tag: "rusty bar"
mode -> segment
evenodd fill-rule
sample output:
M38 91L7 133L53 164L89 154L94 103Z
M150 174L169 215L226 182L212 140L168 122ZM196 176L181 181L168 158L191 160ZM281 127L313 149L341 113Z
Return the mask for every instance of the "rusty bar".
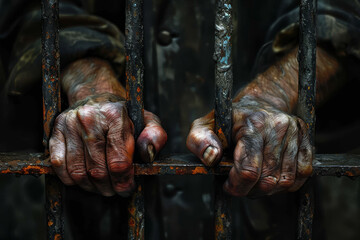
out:
M216 176L215 179L215 197L214 201L215 205L215 240L228 240L232 239L232 222L231 207L230 209L231 203L231 197L224 192L222 186L227 177L228 176Z
M144 128L144 120L143 85L144 70L143 59L143 9L143 0L126 0L126 12L125 35L126 66L126 78L127 100L127 106L129 115L135 126L135 137L136 139Z
M134 194L131 197L130 202L128 208L128 215L129 213L128 222L128 239L134 240L132 239L140 240L144 239L145 229L145 223L144 218L145 220L144 198L143 179L141 177L137 177L137 187Z
M44 128L43 143L45 147L45 152L48 153L48 143L53 125L54 121L61 110L60 91L59 81L60 71L59 33L59 4L57 0L41 0L41 10L42 34L41 38L42 44L42 78L43 82L42 86L43 100L43 126ZM63 239L64 225L62 206L62 196L61 192L62 188L62 184L56 176L50 176L50 175L45 178L46 203L45 203L47 219L47 239ZM29 169L30 173L36 169Z
M177 155L162 157L151 164L149 163L134 163L136 176L142 175L146 176L153 175L227 175L233 165L231 159L226 158L217 166L213 168L209 168L204 166L199 159L198 159L191 154L183 154L181 155ZM44 174L54 175L49 158L45 154L41 153L21 154L17 153L0 153L0 175L10 174L17 175L33 175L38 176ZM316 154L313 163L313 176L342 176L355 177L360 176L360 155L348 154Z
M46 200L45 204L47 219L47 239L58 240L63 239L64 233L64 223L62 199L62 189L63 185L56 175L46 175L45 179L46 183L46 189L45 187L46 195Z
M43 120L44 130L43 143L46 148L47 146L54 120L61 110L60 91L59 83L60 69L59 35L59 26L58 22L59 18L59 10L58 1L52 0L42 0L42 38L41 36L42 44L42 76L43 82L42 86L43 100Z
M217 0L217 5L215 23L215 47L214 51L215 67L215 130L225 148L230 144L232 116L232 86L233 82L232 59L232 7L231 0Z
M316 0L300 0L299 25L299 49L298 53L299 71L299 90L297 115L304 120L308 128L308 132L310 139L311 145L314 146L315 122L316 118L315 114L316 94L316 4L317 4ZM301 192L298 225L298 232L297 239L311 239L312 235L312 226L314 209L313 202L313 186L310 184L305 184L301 190Z
M135 130L134 136L135 140L139 136L144 127L144 113L143 90L144 82L143 84L144 72L143 56L144 52L143 49L144 45L143 38L144 34L143 25L143 0L126 0L126 10L125 33L126 68L126 95L128 114L134 124ZM145 212L144 197L142 179L139 179L138 183L138 187L135 193L133 194L132 199L128 207L129 217L128 239L144 239L145 217Z

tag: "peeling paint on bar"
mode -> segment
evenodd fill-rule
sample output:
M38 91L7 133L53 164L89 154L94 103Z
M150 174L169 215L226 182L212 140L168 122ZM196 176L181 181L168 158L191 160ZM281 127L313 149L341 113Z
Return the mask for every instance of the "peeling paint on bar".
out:
M232 225L231 204L231 196L227 195L223 190L223 184L227 177L228 176L217 176L215 179L215 197L214 201L215 205L215 240L228 240L232 239Z
M134 136L136 140L144 128L144 110L143 93L144 63L143 65L144 53L143 49L144 47L143 38L144 34L143 23L143 0L126 0L126 7L125 38L126 70L126 95L128 115L134 124L135 129ZM144 195L143 193L142 184L140 184L136 192L133 194L132 199L128 207L129 214L128 239L144 239L145 217Z
M233 165L232 163L232 159L224 159L218 166L211 168L204 166L200 160L191 154L184 154L182 155L178 155L163 157L152 163L134 163L135 175L140 175L144 176L151 175L227 175ZM27 175L33 175L38 176L44 174L56 174L52 169L49 158L42 153L21 154L11 153L0 153L0 175L4 174ZM355 177L360 176L360 155L348 154L316 154L313 163L313 176L342 176Z
M144 72L143 57L143 37L144 33L143 28L143 0L127 0L126 5L125 39L126 69L126 79L127 101L128 114L135 126L135 139L139 136L144 127L144 118L143 85Z
M310 137L310 142L312 146L314 146L315 126L316 82L316 8L317 0L300 0L299 27L299 49L298 53L299 71L299 90L297 114L306 124L308 128L308 133ZM311 179L309 179L310 183L303 186L300 192L301 192L298 224L298 232L297 239L311 239L312 235L312 226L314 209L313 202L313 187L311 183Z
M43 126L44 130L43 143L45 147L45 152L48 153L48 143L54 122L61 110L60 91L59 76L60 78L60 63L59 40L59 5L58 0L42 0L41 5L42 15L41 13L42 31L41 39L42 43L42 74L43 114ZM58 240L63 239L64 229L64 223L62 207L62 184L56 176L47 175L45 178L45 185L46 199L45 203L47 219L47 238L53 240ZM45 168L37 167L31 165L22 169L25 174L42 174Z
M215 130L225 148L230 144L232 116L232 87L233 81L232 56L232 7L231 0L217 0L217 6L215 22L215 42L214 59L216 64L215 67Z
M143 179L142 179L138 177L136 179L137 186L135 191L131 197L130 202L128 208L128 227L129 225L128 232L128 239L144 239L145 233L145 219L144 198Z

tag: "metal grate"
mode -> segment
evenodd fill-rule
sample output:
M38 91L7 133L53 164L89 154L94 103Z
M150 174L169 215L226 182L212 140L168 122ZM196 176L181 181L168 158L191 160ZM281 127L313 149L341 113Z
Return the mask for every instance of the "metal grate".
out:
M145 211L143 189L143 176L150 175L204 175L209 174L216 175L215 182L215 239L231 239L232 235L231 231L232 225L229 204L231 199L222 190L222 183L232 166L231 159L225 157L219 165L211 169L206 167L192 155L177 155L160 159L151 164L134 163L137 183L137 188L128 207L129 216L128 225L129 229L128 234L128 239L144 239L145 217ZM214 56L216 61L215 72L215 114L216 130L223 143L230 143L231 119L232 114L231 103L233 77L232 72L231 47L232 25L232 7L231 0L217 0L217 6L215 26L215 47ZM59 12L58 0L42 0L42 48L44 135L43 141L46 148L54 120L61 110L59 80L60 73L59 30L58 26ZM143 0L127 0L126 7L126 25L125 30L127 97L128 112L135 125L135 136L139 135L143 128L143 80L144 76L143 55ZM308 126L309 134L313 143L315 121L316 57L316 28L315 24L316 12L316 0L300 0L300 41L298 57L299 63L299 110L298 114ZM43 153L25 154L7 153L0 153L0 174L35 175L46 174L46 205L48 233L48 239L63 239L64 225L62 210L62 184L53 173L47 151ZM328 176L360 176L360 156L344 154L316 155L313 164L313 175ZM298 239L311 239L313 210L311 183L302 188L303 196L300 201L298 235Z

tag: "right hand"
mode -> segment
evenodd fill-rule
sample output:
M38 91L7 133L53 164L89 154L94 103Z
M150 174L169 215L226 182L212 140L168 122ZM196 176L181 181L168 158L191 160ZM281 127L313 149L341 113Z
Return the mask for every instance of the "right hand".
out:
M133 189L135 185L134 180L133 155L135 147L134 132L134 126L127 113L125 101L114 95L107 93L92 96L78 102L71 108L59 115L55 122L53 132L49 143L51 162L54 170L63 183L67 185L77 185L85 190L93 192L97 192L105 196L111 196L116 193L120 195L127 196ZM153 161L157 152L159 152L164 145L167 139L167 134L161 126L158 117L145 110L144 115L145 127L137 140L137 145L139 149L142 160L148 162Z

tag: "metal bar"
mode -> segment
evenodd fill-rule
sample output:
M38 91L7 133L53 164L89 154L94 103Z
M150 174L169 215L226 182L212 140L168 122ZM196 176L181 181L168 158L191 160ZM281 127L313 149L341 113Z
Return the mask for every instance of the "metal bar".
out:
M43 125L44 129L43 142L46 154L48 153L48 143L55 118L61 110L60 91L59 81L60 73L59 31L59 4L57 0L42 0L41 5L42 15L41 13L42 29L42 34L41 38L42 42L42 78L43 82L42 86L43 100ZM62 194L61 196L62 185L58 178L54 176L46 176L45 181L46 203L45 203L47 218L47 239L63 239L63 229L64 223L62 207Z
M128 224L129 228L128 229L128 239L144 239L145 234L145 220L144 197L143 180L144 179L141 178L137 179L137 188L135 192L132 196L128 207L128 215L129 213Z
M217 0L216 5L215 28L215 45L214 49L215 69L215 110L214 114L215 122L215 131L221 142L224 149L228 148L231 143L232 113L232 88L233 82L232 59L232 7L231 0ZM230 197L223 192L222 183L224 182L222 177L215 177L215 239L231 239L232 227L230 209L228 205L230 201ZM200 167L196 170L200 171Z
M144 70L143 59L143 0L127 0L126 3L125 44L126 58L126 78L127 100L128 113L135 126L135 137L136 139L144 128L144 120L143 85Z
M231 207L230 209L231 203L231 197L224 192L222 187L224 182L227 177L228 176L219 176L215 177L215 200L214 198L215 206L215 240L224 240L224 239L228 240L232 239L232 222Z
M214 58L216 63L215 70L215 130L221 141L224 148L225 148L230 144L232 116L232 86L233 82L232 61L232 7L231 0L217 0L217 6L215 22L215 43Z
M42 75L43 83L42 87L43 99L43 124L44 128L43 145L47 148L54 120L61 110L60 91L59 81L60 71L60 63L59 40L59 27L58 23L59 17L59 10L58 1L52 0L42 0L42 38L41 36L42 44Z
M144 127L144 113L143 90L144 83L143 82L144 75L143 50L144 45L143 40L144 33L143 28L143 0L126 0L126 7L125 38L126 64L126 92L128 114L134 124L135 130L134 135L135 139L139 136ZM128 207L129 217L128 239L144 239L145 217L144 195L142 187L142 179L139 178L137 190L133 195L130 203Z
M148 163L144 164L134 163L135 173L137 176L142 175L146 176L151 175L227 175L233 165L232 160L226 158L217 166L213 168L209 168L204 166L199 159L198 159L191 154L185 154L181 155L178 155L163 157L155 161L151 164ZM51 167L50 159L42 153L25 154L7 153L0 153L0 175L10 174L19 175L34 175L38 176L44 174L52 175L55 174ZM360 155L346 154L316 154L313 163L313 176L339 176L355 177L360 176Z
M45 189L46 195L46 200L45 204L47 219L47 239L58 240L63 239L64 233L64 219L63 215L62 196L62 189L63 185L56 175L46 175L46 185Z
M298 116L304 120L307 126L311 145L314 146L315 122L316 86L316 0L300 0L299 25L299 49L298 53L299 71L299 86L298 107L297 112ZM313 202L313 187L311 184L307 184L300 190L301 196L300 203L298 229L298 239L311 239L312 235L312 226L314 209Z

